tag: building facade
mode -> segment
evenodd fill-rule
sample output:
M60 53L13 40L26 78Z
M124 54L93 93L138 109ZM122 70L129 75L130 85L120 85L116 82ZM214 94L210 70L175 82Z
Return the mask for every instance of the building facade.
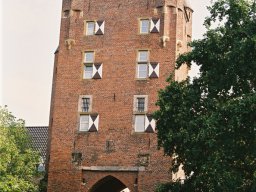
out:
M55 54L55 59L49 129L48 163L48 192L79 192L119 192L123 190L134 192L152 192L158 183L169 182L173 177L168 171L171 164L171 157L165 157L162 150L158 150L155 122L151 115L157 108L156 105L158 90L167 86L166 80L172 72L176 80L180 81L186 78L188 70L186 65L182 66L180 70L175 70L175 61L178 55L188 51L187 43L191 40L191 22L192 9L186 0L127 0L123 1L109 0L102 1L98 0L63 0L62 15L59 47Z

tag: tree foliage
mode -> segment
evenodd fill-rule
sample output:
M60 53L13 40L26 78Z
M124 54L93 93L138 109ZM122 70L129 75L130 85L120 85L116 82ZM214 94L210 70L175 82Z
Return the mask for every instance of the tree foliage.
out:
M256 9L254 1L244 0L216 0L209 9L211 16L204 21L207 31L203 39L194 41L190 44L192 51L180 56L177 61L177 68L184 63L189 64L193 62L200 67L200 77L193 79L193 81L175 82L169 79L170 84L163 90L159 91L159 99L157 103L159 110L154 114L157 121L159 147L163 147L165 153L173 157L172 171L176 172L181 164L187 177L183 185L177 182L160 186L158 191L198 191L251 192L256 191L256 80Z
M0 107L0 192L32 192L37 191L37 186L35 185L33 180L35 175L37 174L36 169L36 165L39 161L39 157L37 153L31 149L30 140L26 131L23 120L18 120L8 111L6 107Z

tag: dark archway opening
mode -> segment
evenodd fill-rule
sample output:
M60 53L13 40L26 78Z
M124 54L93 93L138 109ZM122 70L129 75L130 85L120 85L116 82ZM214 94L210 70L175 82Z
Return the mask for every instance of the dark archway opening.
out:
M106 177L105 177L99 181L91 188L90 192L120 192L128 187L119 180L112 176L108 176Z

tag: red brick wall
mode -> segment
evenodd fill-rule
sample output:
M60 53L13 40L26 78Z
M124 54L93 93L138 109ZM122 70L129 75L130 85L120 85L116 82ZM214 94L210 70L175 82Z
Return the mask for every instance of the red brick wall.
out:
M83 158L80 166L116 166L129 167L139 166L139 155L149 155L149 163L145 171L136 173L114 172L114 176L128 185L134 182L135 174L138 178L138 192L152 192L158 183L171 180L171 176L168 172L171 159L164 156L162 151L157 149L157 133L135 133L133 126L133 101L134 95L148 95L148 112L151 113L156 110L157 91L167 85L166 80L175 66L177 36L185 42L186 35L177 35L184 31L183 0L177 0L181 11L177 11L176 7L169 7L169 35L170 39L164 48L159 38L163 35L163 17L162 8L155 7L164 2L149 0L134 0L124 1L108 0L104 1L90 0L75 0L71 2L67 0L63 0L63 10L77 10L75 14L67 18L62 18L60 35L59 50L56 61L53 81L53 91L50 122L50 133L51 140L49 150L50 154L48 192L67 191L87 191L98 180L109 174L108 172L99 173L91 171L88 175L72 163L72 151L82 152ZM95 133L78 133L79 123L78 103L79 95L92 95L93 99L92 112L100 114L99 131ZM156 79L136 80L136 65L137 51L141 49L148 49L150 53L150 60L160 62L160 77ZM95 51L95 62L103 62L103 78L99 80L82 80L82 64L83 58L82 51L91 50ZM161 32L144 35L139 35L139 18L158 16L161 20ZM84 20L105 20L105 34L100 36L84 36ZM106 143L109 139L114 142L114 151L106 151ZM65 43L66 39L72 39L76 42L68 49ZM88 180L88 186L81 185L83 176ZM176 0L168 0L169 5L177 6ZM186 51L185 45L182 50Z

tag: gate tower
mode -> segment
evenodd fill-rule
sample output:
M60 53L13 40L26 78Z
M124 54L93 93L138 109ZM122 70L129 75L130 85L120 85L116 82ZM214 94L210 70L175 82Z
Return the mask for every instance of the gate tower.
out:
M184 64L179 70L175 70L175 61L178 55L188 51L187 43L191 41L192 10L187 0L63 0L59 47L55 53L55 58L49 128L48 165L48 192L119 192L127 188L132 192L153 192L157 184L170 181L173 177L168 171L171 164L171 158L164 156L163 151L157 149L157 138L154 120L151 115L157 109L156 104L158 91L167 85L166 80L171 73L175 74L174 78L178 81L183 80L187 77L188 68Z

